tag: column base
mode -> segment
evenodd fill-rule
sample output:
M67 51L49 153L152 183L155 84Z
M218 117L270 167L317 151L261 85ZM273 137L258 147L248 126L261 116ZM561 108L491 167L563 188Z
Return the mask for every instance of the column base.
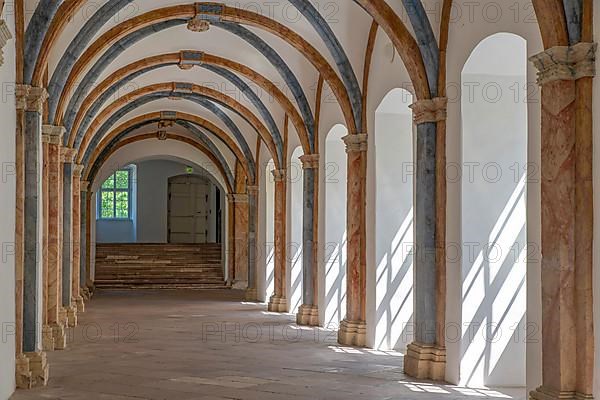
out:
M71 306L66 309L67 315L67 326L72 328L77 326L78 320L77 314L77 310L76 306Z
M80 293L84 300L90 300L91 296L91 294L88 287L81 287L80 289Z
M64 350L67 346L67 337L64 325L57 323L52 325L54 344L54 350Z
M366 323L363 321L352 321L344 320L340 323L340 327L338 331L338 344L361 347L366 347Z
M273 294L270 298L268 305L268 311L273 312L277 312L284 313L288 311L287 302L286 298L277 296Z
M248 282L246 281L241 280L237 280L233 282L232 287L234 289L242 290L246 290L248 287Z
M423 345L415 342L407 345L407 352L404 358L404 373L409 376L419 379L424 379L436 381L445 381L446 352L445 348L438 348L432 345Z
M34 387L47 385L49 376L49 367L45 352L32 352L18 355L16 359L16 384L19 389L30 389Z
M58 319L59 319L58 324L63 326L64 327L68 326L68 319L67 312L67 308L63 307L62 306L59 310Z
M245 301L252 302L257 302L258 300L258 294L257 289L253 288L249 288L246 290L245 297Z
M77 310L77 314L86 312L85 311L85 307L84 298L81 296L78 297L74 299L74 304Z
M542 386L531 392L530 393L529 399L534 400L575 400L594 399L593 395L589 394L585 394L574 392L568 392L564 391L560 392L553 389L547 389Z
M52 327L53 326L48 325L44 325L42 328L42 349L47 352L56 350L55 349L54 331Z
M319 326L319 317L318 306L314 305L308 305L302 304L299 308L298 312L296 316L296 321L298 325L311 326Z

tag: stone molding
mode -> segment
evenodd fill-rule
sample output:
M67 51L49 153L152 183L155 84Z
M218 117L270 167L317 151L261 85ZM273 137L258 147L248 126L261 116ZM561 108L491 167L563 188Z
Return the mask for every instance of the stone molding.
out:
M278 169L280 170L275 169L271 171L271 172L274 178L275 182L278 182L285 181L287 175L287 171L284 169Z
M84 170L84 165L80 164L75 164L73 167L73 176L77 178L80 178L82 174L83 168Z
M342 138L346 145L346 153L359 152L366 152L368 148L368 134L350 134Z
M202 65L203 63L204 52L196 51L185 50L180 52L179 68L183 70L188 70L192 68L197 65Z
M319 167L319 162L320 158L319 154L307 154L309 155L304 155L299 157L300 160L302 164L302 168L305 169L318 169Z
M268 305L268 311L271 312L281 313L285 313L288 311L287 302L286 298L278 296L274 294L270 298Z
M32 86L20 84L15 86L15 99L16 109L19 110L24 111L27 107L27 97Z
M432 99L418 100L408 107L413 111L413 121L417 124L445 121L447 117L447 105L448 99L445 97L437 97Z
M206 19L202 16L201 15L197 15L188 21L187 28L189 31L194 32L205 32L209 30L210 28L210 21Z
M540 386L536 390L529 393L530 397L529 398L533 400L575 400L594 399L594 396L589 394L584 394L572 391L562 391L562 392Z
M363 321L352 321L344 320L340 322L340 327L338 331L338 342L343 345L362 347L366 347L366 323Z
M259 186L257 185L248 185L247 188L248 194L257 194L259 191Z
M235 203L247 203L248 201L248 194L244 193L232 193L227 195L229 201Z
M598 43L581 42L571 46L556 46L548 49L529 58L538 71L537 76L537 83L541 86L554 81L561 80L569 81L576 80L585 77L592 77L596 75L595 62L595 55Z
M55 145L61 145L63 140L64 135L66 131L64 127L60 126L46 125L42 125L42 138L44 142Z
M2 66L4 62L3 53L3 49L6 44L7 44L8 40L12 39L12 35L5 20L1 19L0 20L0 66Z
M81 180L80 183L80 190L81 192L85 192L89 191L90 182L85 180Z
M73 163L76 155L76 149L68 147L61 147L61 153L60 151L61 161L64 163Z
M436 381L445 381L446 349L431 345L424 345L414 342L407 346L407 350L404 362L404 372L405 374L418 379L424 379Z
M307 326L319 326L319 317L318 306L314 305L308 305L302 304L299 308L296 317L296 321L298 325Z

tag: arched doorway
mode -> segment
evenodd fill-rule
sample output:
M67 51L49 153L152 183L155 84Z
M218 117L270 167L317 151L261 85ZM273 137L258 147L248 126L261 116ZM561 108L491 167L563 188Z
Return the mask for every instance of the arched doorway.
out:
M375 113L375 138L376 196L375 227L376 237L375 304L370 306L375 316L375 333L373 346L378 349L404 351L407 345L412 342L413 286L413 190L414 165L413 160L413 131L412 112L408 106L413 103L413 94L403 89L394 89L385 96Z
M462 206L461 215L462 254L461 269L461 293L462 323L460 377L461 384L472 386L526 386L526 338L530 333L526 324L527 286L527 225L526 189L527 183L527 55L526 40L514 34L499 33L485 39L474 49L462 70L462 146L461 187Z
M346 224L347 186L347 158L345 150L345 144L341 139L349 133L344 125L337 124L327 133L325 148L325 164L323 192L325 197L325 233L324 256L325 266L324 275L324 300L319 303L324 305L324 324L325 328L337 329L346 312L346 290L347 254L346 250L347 242Z

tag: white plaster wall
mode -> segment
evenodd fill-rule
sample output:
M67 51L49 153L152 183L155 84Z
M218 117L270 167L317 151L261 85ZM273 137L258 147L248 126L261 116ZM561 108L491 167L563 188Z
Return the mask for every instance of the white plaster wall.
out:
M341 138L347 135L347 129L342 125L336 125L327 134L321 155L325 161L322 165L320 176L320 192L324 202L324 207L319 211L320 225L324 227L324 240L319 240L322 257L319 257L320 287L319 294L320 322L325 328L337 329L341 321L346 315L346 304L347 244L346 225L347 159L345 151L345 145Z
M367 265L367 317L367 344L371 347L384 350L395 349L404 352L407 344L413 341L412 327L413 303L413 214L413 130L412 113L408 106L413 103L413 96L405 89L394 89L387 95L379 106L375 114L374 148L375 160L376 191L374 228L375 232L376 262Z
M300 147L296 147L292 154L288 167L288 182L290 193L290 199L288 209L288 243L287 247L288 269L287 277L288 291L288 299L290 303L289 312L295 314L302 303L302 291L303 283L302 264L303 244L302 240L303 222L303 170L299 157L303 155L303 151Z
M14 40L10 40L3 50L4 62L0 69L0 81L2 85L0 109L0 121L2 121L0 156L0 207L2 214L0 221L0 326L0 382L0 398L7 399L15 389L15 272L14 247L15 219L15 131L16 127L14 87L15 77L15 55ZM6 12L3 17L6 21L10 31L15 35L13 13Z
M527 40L527 52L528 56L538 53L542 48L540 35L537 23L531 20L532 7L530 1L524 0L506 3L487 1L479 2L474 5L466 0L455 1L453 16L451 20L449 36L449 50L447 54L447 88L449 100L447 126L447 160L449 164L461 165L462 157L461 122L460 109L461 99L460 86L462 69L471 52L479 42L488 36L500 32L509 32L517 34ZM540 154L540 111L535 75L532 66L528 64L528 161L539 166ZM541 289L540 253L533 248L527 266L527 324L541 327ZM448 181L447 223L447 242L461 245L461 188L460 181ZM527 243L540 243L540 203L541 199L539 182L534 174L527 184ZM541 340L539 336L530 338L527 344L527 389L533 389L541 383ZM455 339L460 332L451 332L447 330L447 357L446 380L452 383L460 383L460 341ZM447 299L460 299L461 287L460 277L461 265L460 255L449 251L447 263ZM447 300L446 305L446 326L461 326L462 318L459 302ZM491 21L483 12L484 7L500 7L501 13Z

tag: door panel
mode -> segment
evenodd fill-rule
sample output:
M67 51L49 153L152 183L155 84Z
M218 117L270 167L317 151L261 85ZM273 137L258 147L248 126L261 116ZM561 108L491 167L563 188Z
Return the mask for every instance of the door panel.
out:
M206 243L208 236L208 218L210 213L209 206L210 183L201 177L191 175L169 178L168 239L169 243Z

